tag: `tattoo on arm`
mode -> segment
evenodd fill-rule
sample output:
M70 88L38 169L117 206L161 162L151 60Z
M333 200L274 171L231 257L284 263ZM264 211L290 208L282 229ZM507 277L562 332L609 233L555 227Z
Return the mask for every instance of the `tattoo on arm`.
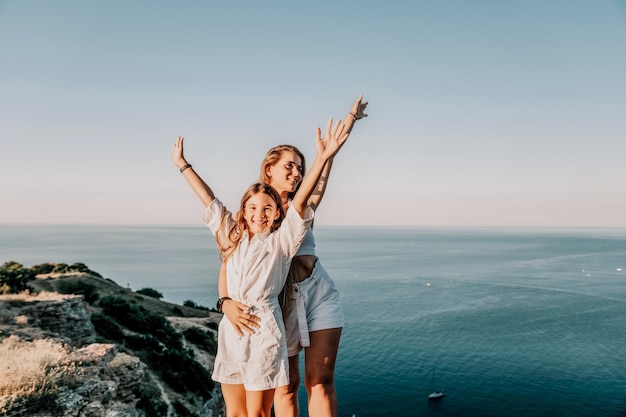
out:
M313 195L319 196L323 194L327 184L328 178L328 176L321 176L318 181L317 186L314 190L312 194Z
M328 176L321 176L316 186L311 195L309 200L310 202L309 206L315 211L319 205L319 203L324 194L328 179Z

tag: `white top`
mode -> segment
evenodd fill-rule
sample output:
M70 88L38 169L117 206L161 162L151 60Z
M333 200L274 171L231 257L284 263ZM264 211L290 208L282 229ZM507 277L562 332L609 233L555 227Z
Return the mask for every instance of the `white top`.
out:
M312 227L309 227L302 243L295 256L310 255L316 256L315 247L315 239L313 234Z
M250 239L246 232L237 248L226 262L228 296L249 306L253 313L261 318L261 328L253 336L244 331L244 336L240 338L235 331L232 324L224 317L220 323L218 335L218 352L216 356L213 377L218 382L230 384L243 384L247 390L265 390L288 384L288 363L285 332L278 297L285 283L292 258L296 253L313 219L313 209L307 208L305 219L302 219L296 210L290 207L279 229L272 233L268 232L256 234ZM214 235L226 236L234 224L232 215L217 198L206 209L203 219Z

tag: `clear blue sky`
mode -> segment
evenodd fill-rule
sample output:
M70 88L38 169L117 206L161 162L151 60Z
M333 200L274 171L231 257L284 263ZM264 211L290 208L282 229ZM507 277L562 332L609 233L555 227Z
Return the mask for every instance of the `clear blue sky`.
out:
M200 224L201 206L169 159L175 136L185 135L188 159L227 205L236 205L246 186L255 181L262 156L269 147L282 143L297 144L310 159L314 151L314 127L325 126L329 116L342 117L361 92L369 103L369 117L360 122L337 158L327 196L317 214L318 225L515 226L626 226L626 1L589 0L517 1L318 1L314 2L236 1L13 1L0 1L0 223L171 224Z

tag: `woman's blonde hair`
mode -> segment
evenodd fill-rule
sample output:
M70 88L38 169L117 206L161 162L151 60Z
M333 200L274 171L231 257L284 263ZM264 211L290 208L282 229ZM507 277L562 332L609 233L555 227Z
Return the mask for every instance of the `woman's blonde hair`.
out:
M306 169L305 158L301 151L296 147L292 145L279 145L270 149L263 160L261 166L259 180L260 182L270 184L271 180L267 172L268 168L275 165L280 159L283 152L288 151L293 152L300 157L302 164L302 176L304 176ZM296 193L300 185L299 183L295 190L289 194L288 198L292 199Z
M216 238L217 244L220 249L222 261L225 261L235 250L239 245L244 234L244 232L249 229L244 217L245 205L250 198L258 193L262 193L270 196L275 203L279 212L279 217L273 223L270 229L270 233L276 231L280 226L285 216L285 212L282 203L281 197L273 187L266 183L259 182L251 185L244 194L241 201L240 207L234 217L235 223L226 235L216 234ZM224 213L221 220L223 222L227 221L226 214Z

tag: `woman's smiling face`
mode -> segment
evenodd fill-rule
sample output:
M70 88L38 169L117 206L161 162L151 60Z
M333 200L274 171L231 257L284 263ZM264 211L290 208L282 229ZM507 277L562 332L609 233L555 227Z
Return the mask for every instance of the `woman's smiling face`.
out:
M282 195L285 192L290 193L296 190L297 186L302 182L303 174L302 160L295 152L289 151L283 151L279 160L273 165L271 165L266 168L269 179L269 183Z

